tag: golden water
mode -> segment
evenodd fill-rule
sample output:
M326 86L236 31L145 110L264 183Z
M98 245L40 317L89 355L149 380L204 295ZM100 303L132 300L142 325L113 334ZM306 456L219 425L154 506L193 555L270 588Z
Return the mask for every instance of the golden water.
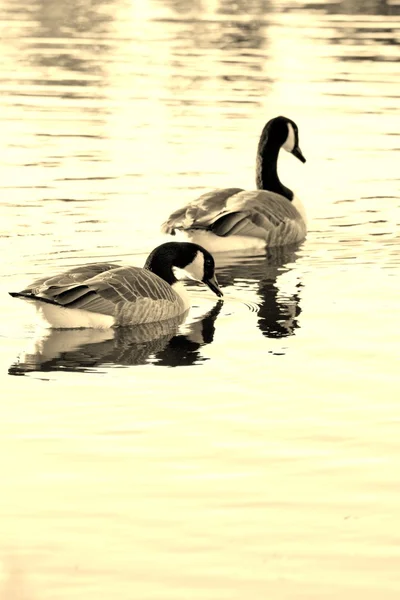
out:
M0 8L1 94L0 349L0 600L195 600L396 599L400 596L399 285L400 5L394 1L313 2L265 0L231 2L115 1L4 0ZM37 276L89 261L117 261L140 265L160 239L159 225L172 210L213 187L254 187L255 151L263 123L276 114L288 115L298 123L305 166L286 154L280 157L280 177L304 201L309 217L309 234L303 245L263 257L217 256L217 275L226 295L222 304L205 288L190 285L194 306L185 325L153 342L134 339L129 332L37 332L28 306L7 296Z

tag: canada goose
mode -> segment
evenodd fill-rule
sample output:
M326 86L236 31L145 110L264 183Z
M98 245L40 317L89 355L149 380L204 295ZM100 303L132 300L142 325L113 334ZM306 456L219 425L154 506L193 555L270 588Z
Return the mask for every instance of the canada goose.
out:
M170 319L187 311L190 305L189 298L184 286L178 280L174 272L174 267L184 270L187 276L204 283L218 296L223 295L218 285L214 271L214 259L208 251L194 243L167 242L154 249L147 259L144 268L103 263L90 264L73 268L59 275L39 279L20 292L11 292L10 296L32 301L50 326L56 328L98 328L103 329L114 326L134 325Z
M245 191L239 188L218 189L207 193L172 213L168 219L162 226L162 233L174 235L178 233L180 238L199 243L212 252L249 248L262 248L289 244L301 241L306 235L306 221L304 208L291 190L280 182L277 172L277 159L281 147L291 153L302 162L306 162L299 146L298 127L293 121L281 115L267 122L262 132L258 146L256 164L256 179L257 191Z

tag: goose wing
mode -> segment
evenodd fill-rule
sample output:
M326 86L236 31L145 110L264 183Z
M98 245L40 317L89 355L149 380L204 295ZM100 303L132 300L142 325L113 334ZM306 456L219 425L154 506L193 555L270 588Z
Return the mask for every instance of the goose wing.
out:
M177 303L180 309L179 298L170 285L158 276L146 269L135 267L122 267L109 265L109 270L97 268L98 273L86 279L81 275L69 272L46 280L39 280L34 283L39 284L36 288L32 286L20 294L26 297L32 297L68 308L79 309L117 317L119 323L138 323L173 317L177 315ZM71 283L70 278L76 274L78 280Z
M226 189L214 190L203 195L188 204L172 213L165 223L160 227L163 233L175 235L175 229L188 229L192 228L203 229L209 229L211 224L222 215L227 213L227 205L230 199L243 190L239 188L228 188Z
M285 244L297 242L304 238L306 234L306 225L300 214L292 203L288 199L270 191L258 190L260 191L240 192L229 199L226 213L217 218L210 226L211 231L217 235L225 236L236 235L263 238L269 246L280 245L284 239Z
M39 295L52 287L61 287L83 282L95 276L113 269L117 269L120 265L107 263L94 263L75 267L55 276L47 276L36 280L27 288L22 292Z
M288 243L298 241L306 235L306 226L298 211L289 200L273 192L261 190L255 191L246 191L236 188L231 188L207 193L180 210L173 213L163 226L163 232L173 234L175 229L202 229L211 231L215 234L221 236L239 235L262 238L270 245L279 244L283 238Z

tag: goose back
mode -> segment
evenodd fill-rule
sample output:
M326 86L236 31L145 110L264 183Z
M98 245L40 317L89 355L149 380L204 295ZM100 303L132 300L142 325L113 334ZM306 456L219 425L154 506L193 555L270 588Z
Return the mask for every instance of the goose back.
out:
M304 238L306 233L306 223L299 212L292 202L278 194L266 190L246 191L239 188L229 188L210 192L203 195L183 208L173 213L163 226L163 232L174 235L176 230L207 230L218 236L238 236L262 239L267 246L281 245L283 240L285 244L297 242Z
M111 317L115 325L128 325L138 324L173 318L185 311L185 307L182 299L171 286L157 275L145 269L106 264L101 265L87 265L53 277L40 279L23 291L18 295L27 299L40 300L41 308L44 313L54 312L55 308L67 308L79 311L94 313Z

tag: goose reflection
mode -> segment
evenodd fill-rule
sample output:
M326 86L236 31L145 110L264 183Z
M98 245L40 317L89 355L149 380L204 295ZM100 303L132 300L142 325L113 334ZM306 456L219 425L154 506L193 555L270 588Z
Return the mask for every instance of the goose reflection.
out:
M131 327L103 330L86 329L64 330L46 330L46 333L34 341L34 350L25 353L9 367L9 375L22 375L33 372L65 371L70 372L89 372L102 367L142 365L148 363L170 367L199 364L207 359L201 356L201 347L213 341L215 328L214 324L224 302L218 301L212 309L200 318L185 326L185 331L181 333L180 328L188 313L173 319Z
M234 283L236 289L254 289L258 297L257 326L265 337L272 338L281 338L294 335L299 326L298 317L301 312L300 304L302 283L298 281L290 286L285 285L293 271L293 264L297 258L297 252L301 244L287 246L268 249L266 255L260 256L243 256L239 259L233 260L232 256L227 253L218 257L217 261L218 279L223 287Z

